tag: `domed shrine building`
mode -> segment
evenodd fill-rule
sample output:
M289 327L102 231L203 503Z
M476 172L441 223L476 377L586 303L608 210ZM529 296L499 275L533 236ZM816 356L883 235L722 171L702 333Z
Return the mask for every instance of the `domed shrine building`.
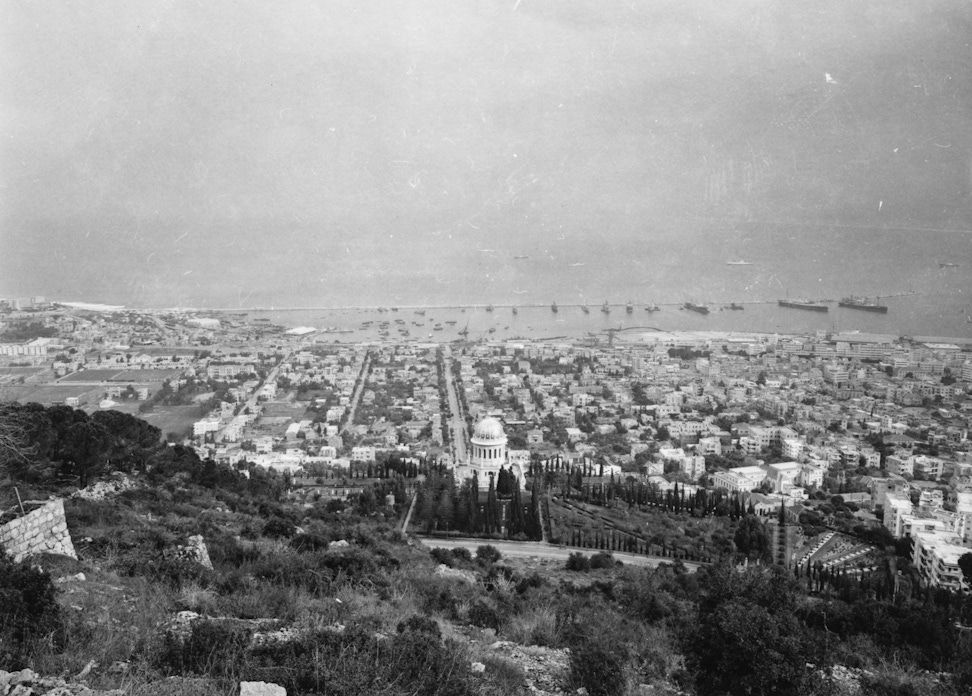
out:
M458 479L470 478L476 473L480 486L486 486L491 478L498 483L501 469L511 473L515 476L521 487L525 487L525 476L520 466L509 461L507 445L508 440L502 424L494 418L485 417L475 425L471 439L471 446L467 462L460 464L455 471Z

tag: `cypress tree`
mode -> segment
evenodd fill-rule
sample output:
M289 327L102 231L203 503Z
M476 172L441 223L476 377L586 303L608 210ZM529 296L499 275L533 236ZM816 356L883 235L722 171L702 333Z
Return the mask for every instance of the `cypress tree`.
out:
M486 515L485 524L487 534L492 534L498 521L495 514L496 496L494 482L494 478L490 477L488 490L486 507L485 511Z
M478 478L477 472L473 471L473 475L471 479L470 488L468 516L469 520L468 522L470 530L474 533L480 531L479 507Z

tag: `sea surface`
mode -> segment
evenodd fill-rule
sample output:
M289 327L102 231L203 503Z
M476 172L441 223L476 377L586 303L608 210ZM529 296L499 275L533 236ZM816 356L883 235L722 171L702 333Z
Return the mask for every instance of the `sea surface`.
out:
M371 240L349 239L340 253L318 257L296 248L268 243L259 253L246 258L198 256L169 268L163 256L154 271L169 280L151 285L120 282L131 269L119 263L116 278L105 278L105 285L80 284L74 293L45 292L49 300L96 302L139 309L186 308L249 312L282 325L358 331L361 321L379 319L376 307L399 307L412 336L454 337L468 324L469 336L579 335L635 325L674 330L708 329L789 333L820 331L857 331L900 335L972 337L972 233L957 231L884 230L782 224L737 224L722 229L709 222L683 228L654 230L643 238L602 233L563 233L543 242L525 238L489 245L475 238L385 248ZM876 297L890 308L886 315L836 307L836 300L849 295ZM821 313L778 307L779 298L831 300L830 312ZM707 317L677 308L690 301L708 304L712 312ZM429 308L422 328L411 324L417 308ZM723 309L735 301L746 308L740 312ZM657 314L643 311L651 302L662 306ZM598 311L605 301L612 305L610 315ZM635 305L631 315L623 310L628 300ZM549 308L553 301L562 308L556 315ZM443 323L443 331L431 331L436 321ZM729 265L730 260L745 260L749 265Z
M704 330L785 333L856 331L904 336L972 337L972 235L956 232L885 231L767 225L743 228L721 235L696 233L693 239L618 240L589 238L561 240L538 251L528 245L454 255L437 252L449 261L440 263L431 254L426 267L397 263L374 249L372 263L388 268L348 278L349 267L335 266L320 291L303 293L287 284L269 284L254 292L262 301L207 305L269 318L276 324L353 331L334 338L378 337L377 321L387 319L392 336L399 336L393 318L403 319L411 337L455 338L465 328L470 338L577 336L614 329ZM851 295L876 298L890 309L884 314L838 307L836 300ZM828 313L779 307L779 298L829 300ZM711 313L705 316L679 308L689 301L707 304ZM658 312L644 311L648 304L659 304ZM359 328L367 319L377 323L367 329ZM729 310L730 303L740 303L744 310ZM729 261L745 260L750 265L729 265ZM376 307L400 310L381 314ZM629 300L634 306L630 314L624 310ZM425 318L413 313L425 307ZM611 313L600 311L606 301Z
M826 313L781 307L775 302L745 303L742 310L731 310L727 305L711 304L708 316L687 310L678 304L661 304L657 311L647 311L644 303L635 303L629 314L624 304L609 305L610 313L604 313L599 305L590 306L586 314L578 304L560 305L555 313L550 306L518 306L516 315L510 305L495 305L491 312L484 306L441 306L420 308L412 306L378 308L301 309L248 311L247 320L269 319L271 323L290 328L303 326L318 329L315 340L342 342L380 340L383 322L387 322L387 339L449 341L461 338L464 331L469 340L581 338L594 334L604 340L612 330L620 331L622 337L653 331L705 331L794 334L818 332L858 332L904 336L972 338L972 325L957 313L964 307L964 296L930 298L914 295L887 298L881 301L890 308L886 315L839 307L834 302ZM941 308L951 307L951 315Z

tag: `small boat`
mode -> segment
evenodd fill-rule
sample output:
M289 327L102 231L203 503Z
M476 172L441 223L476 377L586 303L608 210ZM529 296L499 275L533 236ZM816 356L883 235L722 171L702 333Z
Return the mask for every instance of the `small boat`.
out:
M491 312L495 310L494 309L493 305L489 304L488 306L487 304L486 310L487 312Z
M605 299L605 301L601 308L601 312L605 314L609 314L611 310L609 305L607 301Z
M529 256L525 255L515 255L513 258L517 260L522 260L529 259Z
M426 311L424 310L416 310L414 313L417 315L424 316L426 313Z
M645 311L648 312L653 312L660 311L660 307L656 304L650 304L645 307Z
M939 262L940 269L941 268L945 269L943 268L957 267L960 265L959 264L952 262Z
M512 308L512 312L514 315L518 314L518 308L514 305Z
M582 311L586 314L589 314L589 307L586 305L581 305L581 307Z
M633 313L634 308L633 303L629 300L626 305L626 313L630 314Z
M447 320L446 319L445 324L452 325L454 325L458 322L455 320Z
M729 309L732 310L744 310L744 308L741 304L734 302L730 304Z
M743 260L730 260L726 262L726 265L741 266L745 266L752 265L752 262Z
M551 308L552 312L557 313L558 311L557 303L554 301L551 306Z
M709 314L710 310L706 305L692 302L686 302L683 306L683 308L698 313L705 315Z

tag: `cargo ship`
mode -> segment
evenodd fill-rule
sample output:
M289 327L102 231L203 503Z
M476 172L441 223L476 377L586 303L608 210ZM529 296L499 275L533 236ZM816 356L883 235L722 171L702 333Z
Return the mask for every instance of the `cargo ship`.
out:
M827 305L809 300L798 300L780 299L778 302L779 306L800 309L822 312L828 312L829 308Z
M744 310L744 308L741 304L734 302L732 302L729 307L730 310Z
M841 299L837 304L841 307L851 308L880 313L888 313L888 306L880 305L876 302L862 297L846 297Z
M683 308L692 311L705 315L706 315L710 312L709 308L705 305L692 302L686 302L683 306Z

